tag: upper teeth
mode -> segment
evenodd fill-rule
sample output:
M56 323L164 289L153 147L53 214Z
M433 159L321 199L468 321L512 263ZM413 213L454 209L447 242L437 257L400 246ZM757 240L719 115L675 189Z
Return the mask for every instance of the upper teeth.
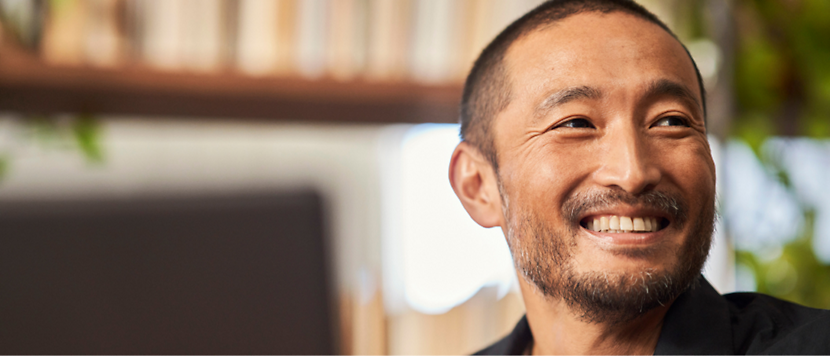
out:
M617 216L613 215L611 216L601 216L587 222L587 229L599 232L610 232L615 233L637 231L644 231L648 232L652 231L656 231L660 229L658 218L654 217L637 217Z

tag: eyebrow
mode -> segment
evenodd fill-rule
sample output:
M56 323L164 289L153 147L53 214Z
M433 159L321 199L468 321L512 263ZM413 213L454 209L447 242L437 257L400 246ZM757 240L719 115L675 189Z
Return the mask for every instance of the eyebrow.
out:
M587 86L577 86L563 89L555 92L547 97L537 108L535 113L537 118L544 116L544 114L558 106L580 99L599 99L602 95L601 90Z
M662 79L654 81L650 84L643 98L652 98L665 95L671 96L694 104L696 108L702 108L700 101L687 86L667 79Z

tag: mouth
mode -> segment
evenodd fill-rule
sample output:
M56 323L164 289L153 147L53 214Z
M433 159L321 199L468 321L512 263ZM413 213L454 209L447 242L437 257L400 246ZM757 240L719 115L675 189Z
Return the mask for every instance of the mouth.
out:
M584 217L580 221L580 225L587 230L596 232L612 234L633 233L644 233L657 232L665 229L671 224L670 220L664 217L650 215L640 216L629 216L604 214L605 215L593 215Z
M644 247L660 243L667 237L665 230L672 224L670 219L651 213L643 212L639 214L634 213L629 215L597 214L584 217L580 221L580 225L585 231L587 237L605 247L612 249L637 246Z

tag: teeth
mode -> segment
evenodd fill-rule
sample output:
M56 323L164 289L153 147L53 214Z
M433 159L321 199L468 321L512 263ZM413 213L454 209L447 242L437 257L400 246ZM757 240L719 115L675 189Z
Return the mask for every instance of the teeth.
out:
M638 231L647 231L645 228L644 219L639 217L637 217L633 219L633 230Z
M620 224L620 229L624 231L634 231L632 219L629 217L624 216L619 218Z
M611 230L620 230L620 220L618 216L611 216L611 217L609 220L609 226Z
M660 226L656 217L639 217L617 216L602 216L601 217L592 219L586 222L586 229L599 232L622 233L626 233L634 231L641 232L651 232L659 230Z

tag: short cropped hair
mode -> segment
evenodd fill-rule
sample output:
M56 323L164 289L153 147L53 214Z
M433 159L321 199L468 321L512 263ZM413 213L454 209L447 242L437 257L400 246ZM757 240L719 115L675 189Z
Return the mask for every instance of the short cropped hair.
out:
M632 0L550 0L543 3L511 24L504 30L484 49L475 62L465 82L460 109L461 139L476 147L492 165L498 174L498 163L492 130L494 117L507 107L511 99L510 81L504 62L505 53L517 39L535 30L576 14L588 12L597 12L605 14L615 12L627 13L655 24L677 39L674 33L653 14ZM696 64L684 45L683 47L693 64L703 100L704 118L706 114L705 91L702 78Z

